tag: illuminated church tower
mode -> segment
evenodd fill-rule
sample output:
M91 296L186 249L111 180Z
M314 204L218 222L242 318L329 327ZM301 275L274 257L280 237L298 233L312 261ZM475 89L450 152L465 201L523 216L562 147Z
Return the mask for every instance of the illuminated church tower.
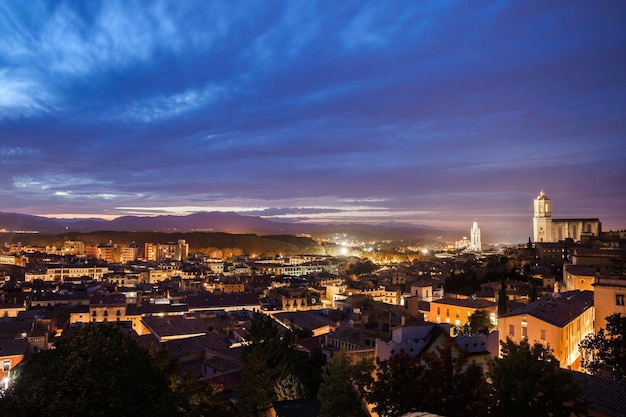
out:
M477 221L474 221L470 232L470 243L469 250L475 252L481 252L481 244L480 229L478 225Z
M542 189L540 193L534 200L533 230L534 234L534 242L553 242L552 229L551 204L551 200L545 195Z

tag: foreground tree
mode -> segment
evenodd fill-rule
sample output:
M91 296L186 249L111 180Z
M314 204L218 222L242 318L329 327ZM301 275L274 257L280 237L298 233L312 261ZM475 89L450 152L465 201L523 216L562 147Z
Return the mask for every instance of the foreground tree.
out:
M613 378L618 381L626 382L626 317L618 313L610 316L606 317L606 329L602 328L598 333L589 335L578 344L582 354L582 367L589 372L593 374L598 375L603 367L608 365L613 369Z
M274 388L275 393L278 401L289 400L295 400L303 398L304 387L299 378L292 374L289 375L277 382Z
M186 376L182 378L174 378L172 382L172 387L175 401L177 416L186 417L235 417L239 414L231 402L225 397L222 386L208 381L200 381L196 378L191 376Z
M525 339L518 344L508 338L506 342L501 342L501 348L502 358L492 360L488 366L488 374L491 379L496 401L495 415L519 417L526 416L561 416L584 415L584 406L577 401L578 391L569 373L565 370L561 369L550 348L538 343L531 346Z
M426 370L425 366L421 364L419 358L410 356L405 353L400 353L387 360L377 360L376 380L372 385L371 391L368 396L368 401L375 404L374 411L381 415L392 417L397 417L412 411L424 411L425 398L421 390Z
M46 416L50 417L71 415L90 416L168 416L176 414L169 378L174 368L172 363L158 351L151 352L141 347L130 336L123 334L116 326L90 324L76 329L72 337L57 341L54 349L38 352L25 364L12 387L0 403L0 414L15 416Z
M260 313L255 313L252 318L251 326L248 331L245 344L242 349L242 356L241 383L238 388L239 396L238 406L244 415L256 415L259 409L268 408L272 401L276 400L275 383L289 375L289 347L287 338L282 338L273 319Z
M482 368L474 362L470 362L467 353L457 348L454 341L448 338L443 346L438 348L436 352L427 353L422 357L426 367L424 384L426 401L424 410L449 417L488 415L492 407L491 389L484 376Z
M372 380L373 363L365 360L354 364L348 354L346 350L340 350L334 354L329 365L323 372L323 381L319 388L318 398L321 403L320 417L360 417L364 416L364 412L362 408L362 399Z
M485 379L479 366L469 361L467 355L454 347L452 339L447 339L444 345L434 352L425 354L420 358L401 353L378 363L377 380L373 383L368 400L376 404L373 410L384 416L395 417L414 411L426 411L451 417L471 415L487 415L491 407L490 388Z

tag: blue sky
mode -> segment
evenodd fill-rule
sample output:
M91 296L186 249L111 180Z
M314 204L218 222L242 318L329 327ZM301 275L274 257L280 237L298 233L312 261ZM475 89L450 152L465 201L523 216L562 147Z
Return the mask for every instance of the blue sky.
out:
M127 214L185 213L204 210L231 210L282 221L335 222L396 222L468 228L476 218L483 229L518 238L531 234L532 200L542 188L553 201L554 217L600 217L605 229L626 228L626 7L625 1L504 1L498 2L316 1L17 1L0 2L0 211L45 215L117 216Z

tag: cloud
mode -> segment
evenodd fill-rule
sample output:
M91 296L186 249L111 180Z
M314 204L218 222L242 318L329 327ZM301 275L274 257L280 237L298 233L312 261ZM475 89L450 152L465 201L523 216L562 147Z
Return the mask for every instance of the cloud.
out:
M123 107L114 119L120 119L127 122L155 123L177 117L215 103L222 97L227 94L226 88L215 85L210 85L203 88L190 90L170 95L163 95L151 98L135 103L131 103Z
M18 119L24 117L31 117L52 111L51 99L36 81L28 77L16 74L7 70L0 70L0 122L7 119Z

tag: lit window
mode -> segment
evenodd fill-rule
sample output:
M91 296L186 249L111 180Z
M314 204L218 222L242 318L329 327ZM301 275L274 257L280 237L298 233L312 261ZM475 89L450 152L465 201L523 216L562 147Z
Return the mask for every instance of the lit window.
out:
M3 370L4 372L8 372L10 369L11 365L11 361L10 360L6 360L4 361L3 362Z
M623 294L616 294L616 305L619 306L624 306L625 304L625 295Z

